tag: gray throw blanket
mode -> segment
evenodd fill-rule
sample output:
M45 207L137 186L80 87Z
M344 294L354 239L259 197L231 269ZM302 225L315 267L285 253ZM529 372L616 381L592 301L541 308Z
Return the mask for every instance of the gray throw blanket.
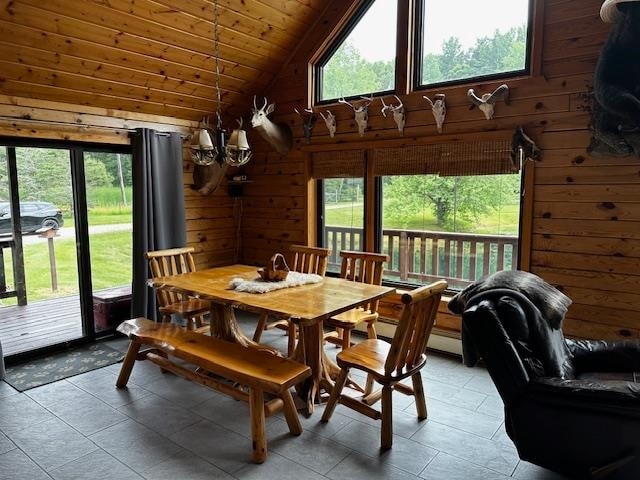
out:
M537 360L533 358L529 369L532 373L563 377L570 375L566 363L566 347L561 329L563 319L571 303L570 299L554 287L535 275L522 271L500 271L482 279L469 286L450 300L448 307L453 313L461 314L467 309L485 299L502 300L502 308L521 309L528 319L529 326L523 325L526 338L512 339L517 345L521 339L526 343L530 342L537 353ZM478 353L463 324L462 334L463 360L466 365L473 366L479 358ZM534 365L539 361L540 365Z
M495 289L509 289L522 293L535 305L552 328L559 329L572 301L560 291L537 276L528 272L516 270L517 271L500 271L490 275L470 285L453 297L448 304L449 310L457 314L462 314L469 306L468 301L480 293Z

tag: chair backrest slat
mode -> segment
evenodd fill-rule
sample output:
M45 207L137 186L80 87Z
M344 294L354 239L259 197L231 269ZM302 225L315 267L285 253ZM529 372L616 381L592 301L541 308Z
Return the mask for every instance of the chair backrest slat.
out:
M348 280L375 285L381 285L383 277L383 269L384 263L388 260L388 256L384 254L370 252L350 251L344 251L339 252L342 259L340 277ZM377 312L378 300L375 300L362 307L372 312Z
M292 245L289 250L293 255L290 267L291 270L302 273L311 273L324 276L326 272L328 258L331 252L330 249L318 247L311 247L299 245Z
M406 368L414 366L422 361L429 337L434 324L436 315L442 294L448 286L447 281L441 280L424 286L402 295L402 301L404 305L401 317L395 332L385 364L385 375L393 376L394 372L402 373Z
M195 263L192 255L195 249L192 247L177 248L147 252L145 256L148 260L152 278L175 275L183 273L188 273L196 270ZM164 289L155 288L156 290L159 306L164 307L181 300L183 295Z

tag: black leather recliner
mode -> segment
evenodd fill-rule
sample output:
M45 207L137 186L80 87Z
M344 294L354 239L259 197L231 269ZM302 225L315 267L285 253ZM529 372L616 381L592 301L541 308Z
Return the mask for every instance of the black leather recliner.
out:
M463 358L466 365L474 366L481 356L504 403L506 430L522 459L573 478L640 479L640 348L640 341L598 341L565 339L562 333L562 321L570 303L567 297L535 275L525 272L498 272L470 286L450 300L449 309L462 315Z

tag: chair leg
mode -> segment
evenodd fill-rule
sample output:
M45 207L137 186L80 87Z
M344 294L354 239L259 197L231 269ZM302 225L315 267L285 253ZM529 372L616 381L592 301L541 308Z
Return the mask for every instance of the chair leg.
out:
M392 421L392 394L393 390L391 386L385 384L382 389L381 408L382 417L381 440L381 449L386 450L392 448L392 438L393 434Z
M349 348L351 345L351 329L347 328L343 328L342 337L342 348L343 350Z
M336 405L340 397L343 388L348 377L349 369L345 368L340 371L338 378L337 378L322 416L321 422L325 423L329 420L333 413Z
M268 314L264 313L261 313L254 333L253 340L254 342L259 343L261 338L262 333L264 330L266 326L268 318Z
M296 325L290 319L288 322L288 344L287 353L290 358L292 356L295 350L296 341L297 333L297 329Z
M427 410L424 389L423 385L422 378L418 371L411 376L412 380L413 387L416 407L417 411L417 415L420 420L423 420L427 418Z
M367 373L367 377L364 391L363 396L366 396L365 397L369 395L373 392L374 383L374 379L372 375Z
M367 323L367 327L368 339L377 339L377 334L375 326L375 319L374 321L368 322Z
M282 395L282 399L284 403L284 414L291 434L296 436L302 434L302 425L297 411L290 390L285 390Z

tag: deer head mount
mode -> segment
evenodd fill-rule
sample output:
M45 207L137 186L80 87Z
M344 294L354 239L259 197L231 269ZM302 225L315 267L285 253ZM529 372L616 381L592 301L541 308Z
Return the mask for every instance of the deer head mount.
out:
M311 140L313 129L317 120L317 117L313 111L313 109L304 109L302 114L297 108L294 108L295 113L301 117L303 121L303 130L306 143L309 144Z
M253 102L252 117L251 122L252 126L267 142L273 146L280 155L286 155L292 146L292 133L288 125L279 123L277 124L271 121L268 117L275 109L275 103L268 104L266 97L264 99L264 105L259 109L256 104L256 97L254 94Z
M436 94L433 101L429 97L425 96L422 97L429 103L436 123L438 133L442 133L442 129L445 119L446 115L446 111L445 94Z
M470 108L472 110L476 105L484 114L486 119L489 120L493 118L494 112L494 106L499 98L504 97L505 104L509 105L509 88L506 84L502 84L491 93L484 93L480 99L475 93L473 89L468 89L467 95L472 104Z
M329 132L331 138L333 138L335 135L337 127L336 121L336 117L335 116L331 111L327 110L326 113L327 113L326 117L322 112L319 112L320 116L322 117Z
M406 117L405 116L405 108L403 103L397 95L393 95L397 100L399 104L394 106L391 102L388 106L384 101L384 98L381 97L381 100L383 107L380 112L386 117L387 110L390 111L401 135L403 135L405 124Z
M355 121L358 127L358 131L360 136L364 136L365 130L367 129L368 119L368 108L373 100L373 97L360 97L365 100L356 105L355 103L349 102L343 98L339 99L339 103L342 103L348 105L353 109Z
M518 126L515 131L511 141L511 148L510 155L512 163L515 168L519 167L521 163L529 159L535 161L539 161L542 156L542 152L531 138L526 134L521 126Z

